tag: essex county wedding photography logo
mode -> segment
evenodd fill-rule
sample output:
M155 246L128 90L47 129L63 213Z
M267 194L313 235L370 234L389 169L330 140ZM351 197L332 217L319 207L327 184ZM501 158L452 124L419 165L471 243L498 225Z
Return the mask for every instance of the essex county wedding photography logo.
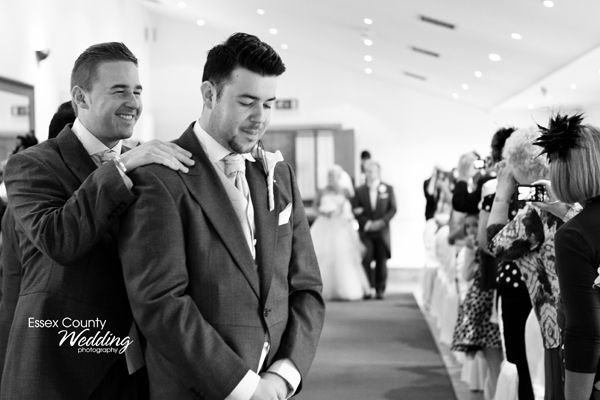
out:
M109 330L105 329L107 321L98 318L94 319L77 319L66 317L59 319L37 319L33 317L29 317L27 322L30 329L57 329L57 337L58 345L61 346L77 348L77 353L114 353L123 354L134 341L130 336L118 337Z

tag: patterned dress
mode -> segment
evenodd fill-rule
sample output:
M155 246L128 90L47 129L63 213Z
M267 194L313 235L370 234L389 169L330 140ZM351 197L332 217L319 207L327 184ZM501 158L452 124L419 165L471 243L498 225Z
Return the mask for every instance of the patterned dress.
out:
M504 260L517 267L518 271L511 270L507 264L506 271L500 271L499 279L510 279L512 274L520 274L522 280L527 288L533 308L540 325L544 346L547 350L559 347L561 343L561 338L558 319L559 285L555 268L554 237L560 221L544 211L540 211L534 206L529 204L519 211L518 215L497 234L490 243L490 249Z
M497 324L490 321L492 313L494 290L481 290L480 286L481 272L477 269L473 281L468 290L464 300L460 306L456 325L454 331L451 350L459 352L474 353L485 348L500 348L501 344L499 328Z

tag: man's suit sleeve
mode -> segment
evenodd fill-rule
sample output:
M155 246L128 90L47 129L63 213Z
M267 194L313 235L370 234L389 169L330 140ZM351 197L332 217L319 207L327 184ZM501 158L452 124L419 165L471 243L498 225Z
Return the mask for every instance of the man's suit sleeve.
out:
M173 367L173 373L192 391L201 397L225 399L248 372L250 368L228 345L214 328L206 320L188 293L189 279L186 258L186 240L180 207L163 181L147 168L134 171L133 178L138 198L125 214L121 222L119 248L126 287L135 320L150 346Z
M101 234L105 233L134 198L133 194L127 189L115 166L107 163L90 174L76 191L70 196L68 190L52 168L39 158L39 153L25 152L11 156L6 166L5 175L9 207L14 213L15 219L35 246L47 256L60 264L67 265L74 263L89 252L96 244Z
M288 276L289 292L289 314L287 326L275 359L291 359L304 379L315 355L324 319L325 305L321 294L322 286L319 268L314 250L307 220L302 203L301 197L292 171L288 164L287 169L291 179L293 202L293 227L292 250Z

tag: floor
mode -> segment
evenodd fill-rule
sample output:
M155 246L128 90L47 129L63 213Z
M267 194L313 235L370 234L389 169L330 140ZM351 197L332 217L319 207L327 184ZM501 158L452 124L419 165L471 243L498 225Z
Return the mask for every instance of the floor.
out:
M460 380L460 375L462 366L459 364L447 345L438 342L439 332L432 318L421 308L429 327L431 333L435 340L452 382L457 400L483 400L483 392L471 392L466 384ZM391 293L413 293L418 303L421 295L422 269L396 268L390 268L388 278L388 291Z

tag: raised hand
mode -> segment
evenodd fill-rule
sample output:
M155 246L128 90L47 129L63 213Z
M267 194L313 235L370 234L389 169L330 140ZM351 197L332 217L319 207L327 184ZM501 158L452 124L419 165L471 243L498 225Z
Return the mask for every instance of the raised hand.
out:
M142 166L155 163L164 165L174 170L178 170L187 173L190 169L187 167L194 165L194 160L191 158L192 154L188 151L173 143L156 140L152 140L136 147L123 154L120 158L128 172Z

